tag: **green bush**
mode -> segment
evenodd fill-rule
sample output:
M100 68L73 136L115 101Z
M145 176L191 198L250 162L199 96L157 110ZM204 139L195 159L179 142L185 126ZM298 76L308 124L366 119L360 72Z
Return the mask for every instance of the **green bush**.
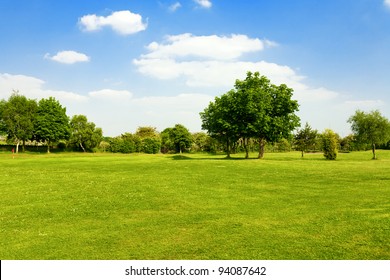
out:
M336 133L329 129L326 129L324 133L322 135L322 140L324 155L325 158L329 160L334 160L337 158L338 150L338 144L337 137Z
M158 138L143 138L141 142L141 152L143 152L149 154L156 154L160 151L161 145L161 140Z

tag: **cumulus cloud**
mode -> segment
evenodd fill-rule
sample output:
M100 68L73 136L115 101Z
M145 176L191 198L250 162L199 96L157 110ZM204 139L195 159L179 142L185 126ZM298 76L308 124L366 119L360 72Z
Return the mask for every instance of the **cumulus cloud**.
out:
M86 55L85 54L74 51L69 50L67 51L61 51L57 53L58 54L52 56L48 53L43 56L47 59L51 59L50 60L65 64L72 64L80 62L86 62L90 61L90 58Z
M80 18L79 23L81 27L84 31L91 32L100 30L104 27L110 27L116 32L122 35L128 35L140 32L147 28L147 23L143 22L141 15L133 13L127 9L123 11L117 11L106 17L102 16L98 16L94 14L86 15Z
M287 83L288 85L300 88L305 87L301 83L302 77L296 74L294 70L287 66L263 61L252 62L240 60L244 55L261 51L268 47L275 47L277 44L268 40L261 40L257 38L250 38L245 35L218 36L214 35L208 36L197 36L187 33L174 36L167 36L165 41L162 43L153 42L147 46L148 53L133 61L140 73L160 79L172 79L184 77L188 86L207 87L221 87L232 86L237 78L243 78L247 71L258 71L264 75L266 75L275 83Z
M86 97L76 93L67 91L44 89L45 81L34 77L23 75L14 75L6 73L0 73L0 99L7 99L10 94L15 90L20 92L20 94L24 95L29 98L35 99L46 98L52 96L59 100L67 102L80 101L85 101L88 99Z
M247 53L260 51L267 47L275 46L277 44L267 40L253 39L245 35L216 36L217 35L203 36L195 36L189 33L179 35L167 36L165 42L161 43L153 42L147 46L149 53L142 57L147 59L176 58L184 58L188 59L195 58L207 59L226 60L236 59Z
M211 8L212 6L212 2L209 0L194 0L196 4L197 3L200 7L205 8Z

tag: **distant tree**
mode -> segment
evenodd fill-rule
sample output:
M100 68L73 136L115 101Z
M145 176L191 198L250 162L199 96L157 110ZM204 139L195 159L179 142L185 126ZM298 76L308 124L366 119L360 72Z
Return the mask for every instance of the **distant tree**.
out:
M25 151L25 141L32 139L33 134L34 130L34 119L36 114L37 108L37 104L35 100L31 100L21 95L17 92L13 92L13 94L9 97L8 102L2 102L1 109L1 123L2 129L5 130L8 139L16 142L16 153L18 153L20 141L23 145L23 151Z
M165 128L161 133L161 152L165 154L166 153L176 152L175 151L175 145L173 139L171 139L171 134L172 128Z
M5 135L7 132L6 124L5 123L3 113L5 109L6 103L8 103L4 100L0 100L0 135Z
M170 152L181 153L188 150L191 146L192 142L192 136L188 129L184 126L180 124L176 124L173 128L167 128L161 133L162 141L162 152L165 153Z
M181 153L188 150L191 146L192 142L192 136L188 129L183 125L179 124L177 124L172 128L171 133L171 138L172 138L175 145L175 149L177 153Z
M160 134L155 127L139 127L136 132L136 135L140 138L141 142L141 146L140 148L141 152L147 153L150 154L155 154L159 152L161 148L161 139Z
M337 158L338 150L338 142L336 133L329 129L326 129L322 135L321 136L323 146L324 156L326 159L330 160L334 160Z
M107 141L104 140L100 142L99 145L99 149L104 152L108 151L110 147L110 143Z
M377 159L376 152L376 145L384 144L390 140L390 123L388 119L381 115L381 113L377 110L366 113L362 111L357 110L354 115L350 117L348 121L351 125L352 130L356 137L357 142L371 145L373 155L373 159Z
M138 128L135 134L139 136L139 137L143 139L144 138L152 138L161 136L159 134L159 133L155 127L146 126L144 127L138 127Z
M192 134L193 142L193 149L196 151L202 152L206 151L210 151L211 147L210 146L210 136L209 136L204 132L197 132Z
M356 147L355 141L356 143L355 136L352 134L346 136L340 140L340 146L341 150L347 152L355 150L356 149L355 145Z
M51 97L47 99L41 99L38 104L38 108L36 116L34 123L35 136L36 140L43 141L47 142L47 152L50 153L50 147L52 143L61 140L67 140L70 135L69 118L66 114L66 108L61 105L55 98Z
M83 115L76 115L71 118L70 124L70 136L69 140L69 144L80 149L84 152L89 151L98 146L102 139L102 128L96 128L96 125L92 122L88 122L87 117Z
M301 157L304 157L304 152L307 152L309 149L314 147L316 142L317 134L318 134L317 130L313 130L308 123L306 123L304 128L300 130L298 130L294 137L294 143L296 147L300 152L301 150Z

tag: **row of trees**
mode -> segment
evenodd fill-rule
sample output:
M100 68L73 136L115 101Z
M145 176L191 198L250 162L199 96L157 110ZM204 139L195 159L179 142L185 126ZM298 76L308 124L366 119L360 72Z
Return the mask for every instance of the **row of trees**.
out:
M297 131L297 132L294 136L294 143L297 149L301 151L303 157L305 152L315 149L319 141L322 142L322 149L324 152L324 156L328 159L336 159L338 150L341 146L346 151L366 149L367 147L371 148L373 155L373 159L377 159L376 152L376 147L382 145L388 146L390 143L390 121L386 118L377 110L372 111L368 113L358 110L347 121L351 124L352 134L344 138L340 138L340 136L328 129L321 135L315 130L314 130L306 123L305 127Z
M98 128L83 115L76 115L70 119L66 114L66 109L56 100L52 97L36 102L14 92L9 99L0 101L0 135L6 133L8 141L16 143L16 152L23 144L23 151L27 141L46 144L49 152L51 145L63 139L67 146L84 152L92 150L97 147L104 151L126 153L140 152L147 153L180 153L190 151L199 151L212 152L225 151L229 158L231 153L243 150L247 159L250 151L258 151L258 158L262 158L267 145L270 149L287 150L293 148L302 152L302 158L305 152L322 150L326 159L335 159L340 148L344 150L363 149L369 144L373 152L373 158L376 158L375 150L377 146L386 143L390 143L390 122L377 111L366 113L358 110L348 121L351 125L354 134L341 139L337 134L329 129L320 134L306 123L303 128L296 130L300 125L300 118L295 114L299 107L297 100L292 100L293 90L283 84L278 86L271 84L269 80L258 73L248 72L245 80L236 80L234 88L221 96L217 97L200 114L203 129L208 133L202 132L191 134L186 127L180 124L164 129L160 134L154 127L139 127L135 133L125 133L117 137L102 137L102 130Z
M292 100L293 90L283 84L278 86L271 84L268 79L257 72L253 73L248 72L245 80L236 80L234 88L211 102L200 114L203 129L207 130L210 136L224 143L228 158L234 144L240 142L243 146L248 159L249 144L255 142L259 145L258 152L258 159L263 157L266 143L274 143L279 142L283 139L294 139L294 144L303 154L312 146L320 141L324 156L328 159L336 159L338 148L341 144L340 137L334 132L328 129L323 132L320 138L317 131L312 130L308 124L302 129L297 131L294 137L292 133L300 124L300 119L295 113L299 107L297 101ZM376 146L390 141L390 122L377 111L366 113L358 110L348 121L351 125L354 134L344 141L360 145L371 145L374 160L376 158L375 150Z
M61 140L66 140L69 146L85 151L89 150L98 145L102 138L102 129L96 127L94 123L88 121L86 116L82 115L75 115L70 119L66 113L66 108L61 105L55 98L42 99L38 102L27 98L15 91L7 100L0 101L0 132L5 133L8 141L16 144L16 152L19 152L19 145L22 144L23 152L27 141L32 141L38 143L43 143L47 145L47 152L50 152L50 147L55 143Z
M151 154L155 154L160 152L167 153L182 153L190 150L193 143L193 137L187 128L181 124L177 124L171 128L167 128L160 133L153 127L139 127L135 133L125 133L120 136L111 138L106 137L100 146L103 150L118 153L128 153L141 152Z

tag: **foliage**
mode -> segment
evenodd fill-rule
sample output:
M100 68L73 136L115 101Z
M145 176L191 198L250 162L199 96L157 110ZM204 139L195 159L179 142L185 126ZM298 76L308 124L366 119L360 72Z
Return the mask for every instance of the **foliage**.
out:
M337 137L336 133L329 129L326 129L322 135L321 136L322 141L323 145L324 157L329 160L334 160L337 158L338 150L338 144Z
M144 153L151 154L156 154L160 152L161 146L161 139L160 135L156 129L157 128L151 127L139 127L136 132L135 135L139 137L141 140L140 146L139 150Z
M112 138L109 140L110 146L109 150L114 153L129 153L140 152L141 140L139 136L129 133L125 133L120 136Z
M387 143L390 139L390 123L388 119L381 115L381 113L377 110L366 113L362 111L357 110L354 115L350 117L348 121L351 125L352 130L355 134L357 142L362 143L368 144L372 146L373 159L376 159L376 145Z
M211 136L204 132L195 132L197 133L192 133L192 137L193 141L191 148L192 153L193 152L207 152L214 153L219 149L218 146L220 146L217 140L211 137Z
M318 134L317 130L313 130L308 123L306 123L304 128L300 130L298 130L294 137L294 143L296 147L297 150L301 151L301 157L304 157L304 152L306 152L309 150L313 150L314 146L315 146L316 140Z
M83 115L76 115L71 118L70 124L70 132L71 132L69 140L70 145L77 149L81 149L83 152L90 151L98 146L102 139L102 128L96 128L96 125L92 122L88 122L87 117Z
M202 122L202 129L207 130L210 136L216 139L220 142L225 144L228 159L230 156L232 143L236 142L239 138L237 125L232 121L231 109L231 102L233 90L228 92L220 97L215 97L214 102L210 102L209 106L200 113L200 115Z
M246 152L246 158L248 158L248 145L250 137L258 139L259 147L259 158L263 157L266 142L276 142L283 138L289 138L292 130L299 125L299 119L295 114L299 107L297 101L291 99L293 90L285 85L275 86L264 76L260 76L258 72L252 73L248 71L246 79L242 81L236 79L235 88L220 97L216 97L214 102L210 102L209 106L200 114L202 122L202 129L206 129L211 136L226 142L227 157L230 157L230 150L231 144L241 139L244 148Z
M8 136L7 139L16 141L16 154L18 151L19 143L23 141L23 152L25 149L25 142L32 138L34 130L34 119L36 114L37 108L37 104L35 100L30 100L23 96L18 94L18 92L15 92L9 97L8 102L3 102L1 106L1 114L2 124L0 124L3 128Z
M6 135L7 133L7 127L4 120L3 113L7 104L8 103L4 100L0 100L0 135Z
M176 124L173 128L166 128L161 134L162 141L162 145L161 152L166 153L172 152L179 153L185 152L189 150L192 144L192 136L188 129L184 126L180 124Z
M39 141L46 141L48 147L47 152L50 153L50 145L54 142L65 139L68 139L70 135L69 119L66 113L66 108L61 105L54 97L50 97L47 99L41 99L38 104L38 108L36 116L34 123L35 133L35 139Z

